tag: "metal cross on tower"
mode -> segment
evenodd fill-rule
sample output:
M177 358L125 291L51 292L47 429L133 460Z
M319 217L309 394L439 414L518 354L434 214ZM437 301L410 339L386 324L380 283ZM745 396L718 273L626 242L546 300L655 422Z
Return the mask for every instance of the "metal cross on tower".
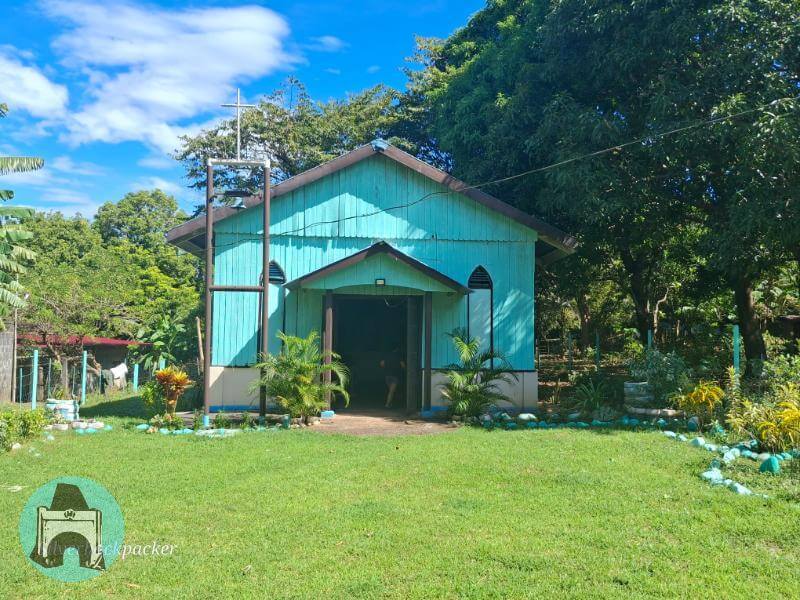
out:
M236 109L236 131L237 135L236 154L236 159L241 161L241 108L254 108L257 106L253 104L242 104L241 101L240 89L237 87L237 98L235 104L222 104L221 106L223 107Z

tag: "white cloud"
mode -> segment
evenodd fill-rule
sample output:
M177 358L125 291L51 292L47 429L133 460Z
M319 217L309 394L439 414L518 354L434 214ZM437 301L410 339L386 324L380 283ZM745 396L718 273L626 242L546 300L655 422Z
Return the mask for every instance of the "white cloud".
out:
M370 74L374 74L380 71L381 67L378 65L372 65L368 67L366 71Z
M144 157L138 160L137 164L142 167L163 170L172 168L176 166L176 161L167 157L153 154Z
M51 161L51 165L55 170L75 175L92 176L98 176L105 173L105 169L99 165L89 162L75 162L67 155L57 157Z
M337 68L327 68L326 67L325 72L335 75L341 75L341 70Z
M269 9L253 5L227 8L162 9L131 2L96 3L85 0L43 0L42 5L47 15L63 24L67 30L53 41L53 49L62 56L64 65L86 76L88 103L67 118L64 140L71 143L140 141L161 152L171 152L178 146L178 135L195 132L197 126L186 123L205 113L218 111L220 103L230 100L237 84L290 67L301 60L283 47L290 30L284 18Z
M22 59L30 60L30 53L20 52L9 46L1 46L0 51L0 90L2 90L2 100L7 104L11 110L23 110L35 117L44 118L51 118L60 116L65 113L68 100L68 92L65 86L54 83L43 74L37 67L25 64Z
M142 178L134 182L131 187L132 191L159 189L168 194L176 196L181 194L186 191L183 187L175 183L156 176L150 176L148 177Z
M344 41L336 36L327 35L312 38L312 43L305 46L310 50L321 52L338 52L343 50L349 45Z

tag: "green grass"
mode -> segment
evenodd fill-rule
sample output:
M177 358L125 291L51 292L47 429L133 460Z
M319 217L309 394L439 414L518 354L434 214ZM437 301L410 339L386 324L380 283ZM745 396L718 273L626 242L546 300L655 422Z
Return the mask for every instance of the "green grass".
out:
M301 430L244 434L224 440L147 435L124 428L129 419L114 419L116 431L89 436L61 435L54 443L34 443L41 456L24 451L0 456L0 557L0 598L96 597L233 598L272 597L326 598L513 597L703 597L748 598L792 597L800 584L800 505L780 498L769 500L737 496L726 489L711 488L697 477L708 464L710 454L652 433L574 431L570 430L491 432L469 429L433 436L378 438L334 436ZM63 474L93 478L115 494L126 518L126 542L176 544L173 557L129 557L90 582L69 585L52 582L27 564L17 541L17 518L29 494L40 485ZM128 414L136 413L134 400L119 404ZM116 410L98 403L94 411L108 415ZM7 491L10 485L26 485L21 493Z

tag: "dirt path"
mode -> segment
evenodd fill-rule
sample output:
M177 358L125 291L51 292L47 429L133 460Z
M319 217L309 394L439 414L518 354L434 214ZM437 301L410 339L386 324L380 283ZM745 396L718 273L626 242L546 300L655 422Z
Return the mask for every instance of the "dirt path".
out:
M439 421L428 421L413 417L408 417L389 411L361 411L357 414L349 413L337 413L333 420L321 422L310 430L326 433L335 433L357 435L395 436L396 435L421 435L442 433L454 430L458 426Z

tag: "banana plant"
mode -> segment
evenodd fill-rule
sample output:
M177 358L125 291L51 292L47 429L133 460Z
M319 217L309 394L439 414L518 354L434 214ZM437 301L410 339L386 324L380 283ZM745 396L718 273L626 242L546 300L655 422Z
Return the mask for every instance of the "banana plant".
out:
M10 310L19 309L25 307L24 291L18 280L19 276L25 272L25 265L33 261L36 256L34 252L22 245L32 238L32 234L19 224L22 219L33 215L33 209L11 206L0 206L0 329L4 328L2 318ZM0 158L0 175L25 172L40 169L44 163L41 158L10 156ZM10 201L14 196L13 191L0 189L0 201ZM8 109L5 104L0 104L0 118L5 117Z

